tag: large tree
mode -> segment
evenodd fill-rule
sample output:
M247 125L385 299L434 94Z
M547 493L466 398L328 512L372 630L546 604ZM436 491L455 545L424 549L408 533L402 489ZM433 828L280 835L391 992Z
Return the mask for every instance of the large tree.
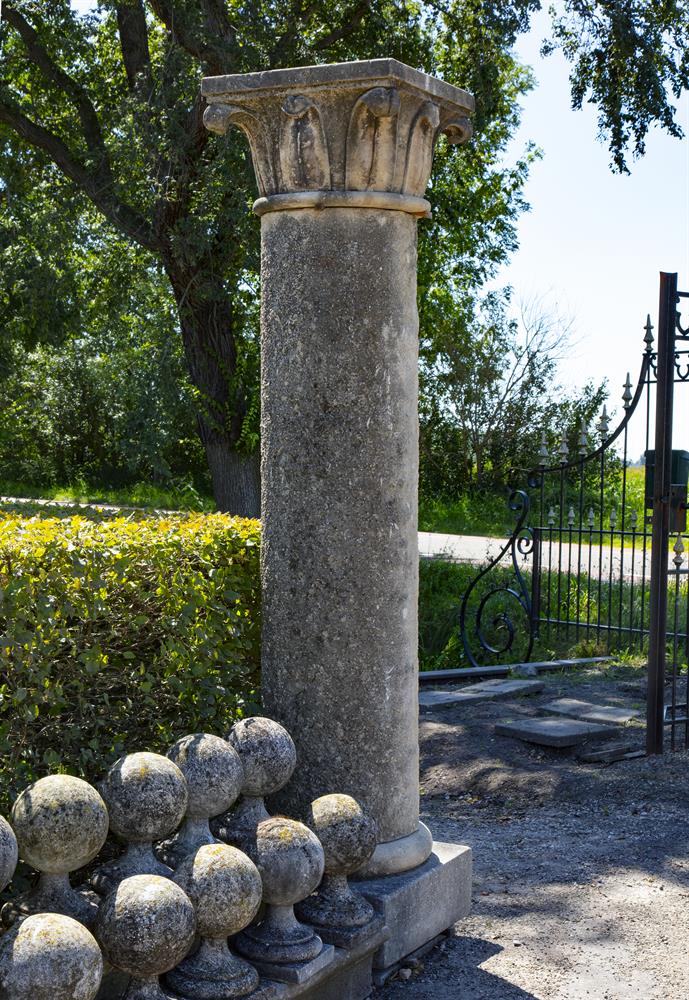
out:
M452 0L428 3L364 0L311 2L300 0L103 0L92 14L79 15L67 0L3 0L0 30L0 162L6 165L0 180L4 224L16 227L16 197L32 200L28 179L35 180L51 213L67 199L82 232L95 209L116 240L124 238L143 251L144 267L161 269L173 294L216 501L220 508L250 514L258 511L255 291L258 274L258 230L248 211L255 185L243 140L232 134L221 141L203 129L199 82L202 75L244 72L284 65L389 55L440 74L477 94L477 138L471 149L440 153L433 182L436 219L424 233L421 251L422 285L430 290L449 280L462 302L470 302L472 289L494 270L514 244L514 225L530 154L509 168L500 160L517 119L517 100L529 85L528 75L517 66L509 51L536 1ZM45 288L40 282L33 299L46 302ZM41 209L36 207L36 226L41 230ZM40 322L39 312L27 322Z

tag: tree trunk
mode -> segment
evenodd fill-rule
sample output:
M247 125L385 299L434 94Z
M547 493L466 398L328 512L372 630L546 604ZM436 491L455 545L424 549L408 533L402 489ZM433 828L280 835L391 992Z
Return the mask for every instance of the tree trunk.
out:
M205 449L210 470L216 504L219 510L250 517L260 517L260 485L259 458L257 454L247 456L239 453L224 441L216 439L205 443Z
M166 266L177 302L185 354L192 383L198 391L197 416L199 434L205 450L210 472L214 497L219 511L256 518L260 515L260 488L258 455L249 456L237 450L247 406L247 388L237 381L237 356L233 330L233 318L230 300L222 281L209 270L181 268L175 261Z

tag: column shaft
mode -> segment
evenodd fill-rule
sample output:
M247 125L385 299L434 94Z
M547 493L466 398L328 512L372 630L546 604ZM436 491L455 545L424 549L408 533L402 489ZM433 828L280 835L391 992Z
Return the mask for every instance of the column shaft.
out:
M417 524L418 434L417 403L418 318L416 304L416 218L404 212L361 208L326 208L270 212L262 217L262 469L263 696L266 713L282 722L294 737L299 755L296 776L280 802L286 811L300 813L311 799L328 792L347 792L369 807L379 824L379 840L390 841L415 833L418 827L417 646L418 557Z

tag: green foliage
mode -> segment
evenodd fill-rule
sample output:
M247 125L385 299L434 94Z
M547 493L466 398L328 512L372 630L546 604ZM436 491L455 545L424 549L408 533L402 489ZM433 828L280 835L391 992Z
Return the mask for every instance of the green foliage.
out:
M57 769L94 779L119 755L139 749L161 751L186 731L224 732L236 716L250 708L259 680L259 530L257 522L217 514L134 520L24 519L12 516L0 520L0 812L5 812L14 793L33 779Z
M195 416L205 445L218 441L245 455L257 448L259 431L258 350L259 228L249 209L256 187L244 137L235 130L222 139L202 128L198 81L203 75L391 55L469 89L477 98L476 137L465 149L439 148L431 184L434 219L420 228L420 299L424 337L431 339L449 300L469 310L475 288L492 275L516 244L515 222L524 205L521 194L533 152L528 150L512 165L505 152L519 117L519 100L532 83L510 50L536 0L497 4L483 0L443 0L439 2L302 3L129 0L126 4L103 0L94 16L79 16L67 0L42 5L25 0L3 0L0 27L0 327L5 346L45 347L33 380L34 356L16 356L28 405L19 416L13 476L45 481L64 474L41 468L55 449L31 445L31 419L39 426L43 403L55 411L40 365L59 370L63 343L73 342L85 368L74 388L78 406L60 411L67 433L66 454L55 459L61 469L84 459L83 478L115 484L153 474L159 482L185 462L198 487L198 454L189 455ZM151 421L133 428L126 421L84 420L91 402L103 413L113 397L94 383L119 373L123 416L153 412ZM158 405L145 390L147 382L154 390L171 375L179 389L177 406L165 385ZM164 337L175 348L155 376ZM171 427L177 427L185 447L170 442ZM189 377L180 375L181 338ZM219 502L218 480L227 462L212 481ZM110 337L104 365L102 337ZM135 318L122 330L122 316Z
M600 131L609 142L614 168L627 172L626 155L630 146L634 156L644 155L646 135L654 125L659 125L671 135L680 138L683 134L672 101L689 88L689 8L684 0L624 0L624 2L564 0L553 17L553 37L543 44L545 54L558 46L572 65L570 77L573 107L580 108L585 101L598 105Z

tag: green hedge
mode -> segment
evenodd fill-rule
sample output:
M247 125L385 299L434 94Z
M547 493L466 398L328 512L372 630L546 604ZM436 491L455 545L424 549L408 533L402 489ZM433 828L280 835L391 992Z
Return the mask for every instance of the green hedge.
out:
M17 791L38 777L61 769L94 780L122 753L144 749L161 751L186 731L224 732L238 714L254 711L259 677L259 522L216 514L179 516L135 521L122 518L98 523L79 517L63 520L0 516L0 812L6 812Z

